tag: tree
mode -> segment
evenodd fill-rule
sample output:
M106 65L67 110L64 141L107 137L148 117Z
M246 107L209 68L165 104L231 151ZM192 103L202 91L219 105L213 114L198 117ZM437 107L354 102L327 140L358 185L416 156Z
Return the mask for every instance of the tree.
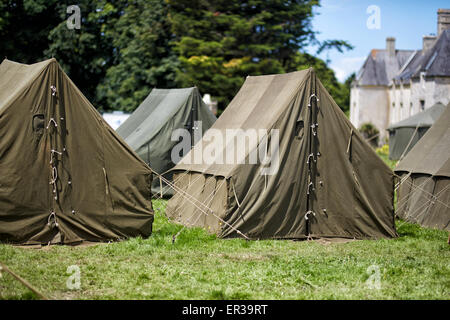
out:
M176 87L175 76L178 65L178 59L169 45L171 38L170 26L167 20L167 4L159 0L146 1L142 0L130 1L126 5L120 17L113 26L110 26L106 32L107 38L111 39L114 48L112 65L108 69L105 76L97 88L97 96L99 100L104 101L105 106L109 109L123 110L131 112L141 103L154 87L165 88L171 88Z
M319 0L247 0L243 1L221 0L78 0L74 2L51 0L0 0L0 54L18 62L33 63L54 56L70 77L99 111L112 110L133 111L144 99L153 87L170 88L177 87L198 86L202 93L211 93L219 102L219 107L223 109L237 92L247 75L256 75L288 72L313 66L329 91L344 110L349 107L344 87L336 79L334 74L322 60L301 51L308 44L317 44L320 51L334 48L340 50L351 47L343 40L317 41L311 25L314 7L319 5ZM81 29L68 29L67 24L68 14L66 10L69 4L77 4L81 10Z
M58 0L37 0L33 1L29 0L0 0L0 55L1 59L6 58L24 63L33 63L44 59L44 51L48 46L48 41L47 37L49 32L61 21L57 9L60 5Z
M254 75L289 72L298 69L299 60L309 60L319 64L319 59L300 54L301 49L310 43L320 44L320 50L336 47L340 49L349 45L343 41L331 40L322 44L317 41L311 23L314 7L319 5L318 0L296 0L292 1L274 0L257 0L237 1L221 0L217 1L201 0L169 0L169 17L175 37L174 48L179 56L181 66L177 73L177 80L180 86L198 86L201 92L213 94L219 102L219 108L224 108L236 93L247 75ZM320 68L328 69L323 63Z
M49 33L48 40L49 47L45 52L46 57L55 57L74 82L93 104L100 110L110 109L106 105L106 99L102 96L97 96L97 87L104 78L109 67L113 66L115 49L113 45L113 36L109 31L117 22L121 15L127 3L125 0L111 0L107 1L103 0L94 1L84 0L79 0L77 5L80 7L82 20L80 29L68 29L66 24L68 16L66 10L66 6L60 7L58 11L60 15L60 23Z

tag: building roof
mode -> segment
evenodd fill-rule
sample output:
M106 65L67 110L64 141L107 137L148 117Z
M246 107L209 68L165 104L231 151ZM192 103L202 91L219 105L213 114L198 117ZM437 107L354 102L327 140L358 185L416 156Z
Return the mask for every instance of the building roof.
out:
M394 79L395 82L401 82L408 81L411 79L420 77L421 72L425 72L425 75L429 77L438 76L450 76L450 29L448 29L443 31L431 49L425 52L422 50L416 52L414 58L410 60L400 73Z
M408 60L414 52L413 50L395 50L395 56L390 56L387 50L373 49L357 75L356 82L357 85L367 85L388 86L390 82Z

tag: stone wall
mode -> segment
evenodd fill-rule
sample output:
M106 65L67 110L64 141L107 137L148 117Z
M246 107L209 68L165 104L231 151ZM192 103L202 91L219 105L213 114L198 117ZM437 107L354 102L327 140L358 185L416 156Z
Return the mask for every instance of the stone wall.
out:
M380 142L383 142L387 135L386 129L389 123L389 106L390 100L388 88L383 86L356 86L351 88L351 96L350 120L355 127L359 129L362 124L367 123L371 123L376 126L380 133Z

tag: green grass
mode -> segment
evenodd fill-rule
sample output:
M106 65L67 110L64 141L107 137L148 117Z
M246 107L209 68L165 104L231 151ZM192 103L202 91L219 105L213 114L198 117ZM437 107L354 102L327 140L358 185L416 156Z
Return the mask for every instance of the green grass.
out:
M241 239L221 240L199 228L183 230L173 245L172 238L182 227L169 222L158 209L155 215L154 234L148 239L137 238L122 242L85 247L54 246L39 250L0 245L0 260L28 281L49 298L60 299L450 299L450 248L447 242L447 232L428 229L398 221L399 239L322 244L318 242L269 240L265 241L246 241ZM32 299L36 297L4 271L0 282L0 299ZM65 286L69 276L66 272L69 265L79 265L81 272L81 289L71 291ZM370 289L367 284L370 274L368 267L374 265L379 269L380 289ZM165 201L154 201L155 208L160 209L165 205Z
M389 159L389 146L390 145L386 144L381 147L376 149L376 152L379 157L393 170L394 170L396 166L398 161Z

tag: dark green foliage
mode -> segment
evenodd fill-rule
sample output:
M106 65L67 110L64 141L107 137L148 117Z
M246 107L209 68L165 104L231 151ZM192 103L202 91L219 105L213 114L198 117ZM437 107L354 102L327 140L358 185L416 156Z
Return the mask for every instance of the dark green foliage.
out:
M224 108L236 93L247 75L276 74L312 67L318 68L319 77L326 76L325 85L332 95L341 93L341 88L333 73L322 60L300 52L307 44L316 43L321 45L320 50L335 48L351 47L345 42L334 40L321 44L315 38L315 33L312 28L313 8L320 3L314 0L292 1L271 0L231 1L207 1L169 0L170 12L170 19L175 37L175 49L178 53L181 65L177 75L177 80L181 86L198 86L201 92L207 92L219 100L219 108Z
M60 21L60 17L57 9L60 1L54 0L39 0L35 1L25 0L0 0L0 55L1 59L7 57L25 63L32 63L43 60L43 52L48 46L48 41L47 36L51 31Z
M167 88L193 86L197 85L202 93L209 93L219 101L219 109L223 109L237 92L247 75L254 75L289 72L314 66L321 80L344 111L348 109L348 91L345 86L338 82L332 70L322 60L301 52L309 44L316 44L320 51L333 49L342 50L352 48L343 40L328 40L321 43L315 38L316 31L312 29L313 8L319 6L319 0L297 0L293 1L269 0L226 1L198 0L193 1L181 0L78 0L74 2L50 0L0 0L0 55L19 62L31 63L52 57L56 58L74 82L94 105L100 110L118 110L133 111L149 93L153 87ZM69 5L78 5L81 10L81 30L69 30L66 25L69 14L65 11Z
M114 25L105 34L112 39L113 51L113 63L97 88L97 97L103 101L108 108L132 111L141 103L154 87L163 88L172 88L177 86L175 82L175 74L178 67L178 60L168 43L172 37L167 19L167 5L159 0L140 0L136 1L128 1L123 13Z
M379 137L379 131L376 127L376 126L371 123L363 123L359 129L358 129L366 140L374 147L378 147Z
M62 5L57 8L60 15L60 21L48 35L48 48L44 53L47 58L52 57L56 58L63 68L74 82L87 97L97 107L101 110L104 102L96 93L96 87L104 78L108 69L114 63L114 47L112 42L113 38L108 30L115 25L122 13L123 7L126 1L107 1L101 0L97 1L81 0L76 4L80 7L82 20L80 30L74 29L70 31L67 27L67 19L69 16L66 12L67 5Z

